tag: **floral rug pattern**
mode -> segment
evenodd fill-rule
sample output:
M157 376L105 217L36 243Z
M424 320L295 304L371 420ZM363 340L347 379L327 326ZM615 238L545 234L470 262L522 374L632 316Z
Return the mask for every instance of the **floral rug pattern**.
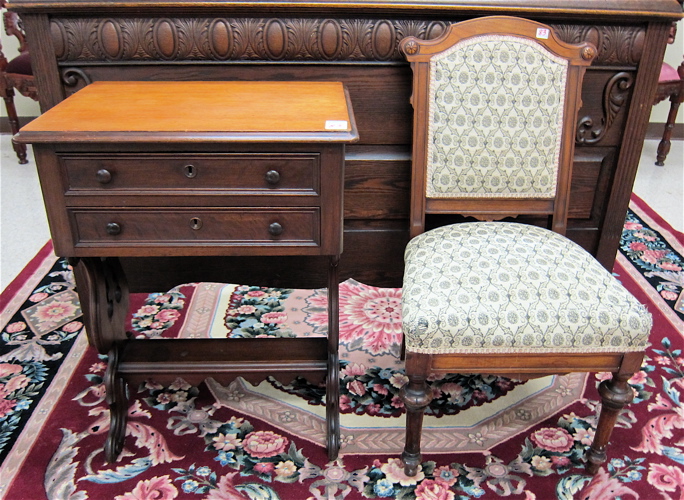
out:
M57 261L25 300L20 313L14 315L7 324L2 325L0 347L0 462L4 459L22 427L56 374L63 357L68 353L75 339L83 329L83 323L79 320L81 313L77 295L73 291L73 276L71 268L63 261Z
M684 257L669 245L655 229L649 227L634 211L628 212L621 240L620 250L644 275L659 293L672 307L679 315L684 320Z
M668 313L675 309L683 289L675 273L681 272L681 241L668 241L660 229L647 224L636 209L628 214L620 250L642 274L635 280L618 264L615 271L619 279L649 307L656 321L643 369L629 381L636 395L633 404L619 416L607 462L593 478L583 473L582 455L592 438L598 401L596 386L610 374L591 374L585 396L550 418L484 453L428 454L415 478L405 477L397 454L376 456L345 455L329 464L322 448L292 434L217 405L203 387L193 387L180 380L167 387L150 382L131 392L126 444L120 460L113 464L104 463L103 442L110 422L102 382L107 360L85 347L77 368L68 378L49 417L26 453L12 447L23 425L29 425L34 407L58 375L60 361L71 355L82 326L70 302L59 297L24 315L20 313L70 289L70 267L60 260L3 326L0 359L0 420L1 498L15 499L34 498L61 499L111 498L117 500L168 499L228 500L285 499L303 500L381 498L432 500L462 500L474 498L563 499L684 499L684 367L682 319ZM387 387L401 384L395 371L374 370L371 365L361 373L349 360L343 366L341 383L348 388L346 403L355 413L360 406L369 419L392 409L384 418L393 418L399 405ZM166 323L179 323L174 313L187 297L156 295L156 306L136 313L142 329L162 331ZM357 345L369 355L397 341L391 326ZM445 403L463 404L462 391L447 384L469 385L464 377L457 382L437 383ZM393 300L379 297L374 314L395 314ZM55 328L48 333L41 326L51 322ZM226 397L241 398L238 390ZM375 402L380 395L385 397L382 404Z

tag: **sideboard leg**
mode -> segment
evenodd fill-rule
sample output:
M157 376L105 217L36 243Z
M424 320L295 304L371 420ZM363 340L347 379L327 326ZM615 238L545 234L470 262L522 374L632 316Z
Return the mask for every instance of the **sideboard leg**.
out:
M331 462L337 458L340 447L340 424L339 403L340 393L339 368L339 255L330 257L328 278L328 369L326 383L326 412L327 434L327 446L328 458Z
M129 305L129 294L127 281L122 267L118 258L70 258L69 261L73 268L80 302L89 342L101 354L108 354L116 341L126 340L125 323L127 318Z
M122 450L126 432L126 427L128 407L128 400L125 380L118 373L118 367L122 345L118 343L111 348L108 357L108 365L105 374L104 380L106 392L106 401L109 407L110 413L110 425L108 434L105 443L105 455L107 462L112 463L116 461Z

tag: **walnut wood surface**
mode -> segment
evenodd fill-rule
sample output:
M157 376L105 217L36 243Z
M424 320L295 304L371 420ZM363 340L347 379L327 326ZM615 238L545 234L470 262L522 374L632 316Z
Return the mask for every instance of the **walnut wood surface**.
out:
M110 427L105 444L106 460L114 462L122 450L128 409L126 383L150 377L166 383L181 375L194 384L213 374L225 381L242 374L254 382L272 374L283 379L306 375L319 379L326 373L326 411L328 459L335 460L339 450L339 313L338 309L339 255L342 251L344 144L358 139L348 95L340 82L95 82L56 105L23 129L17 139L32 143L56 253L69 257L74 269L90 343L109 358L104 381L110 410ZM320 339L245 339L216 341L128 339L124 320L129 312L129 286L119 257L164 257L170 255L188 257L211 255L223 257L223 267L232 271L230 256L320 256L329 260L317 275L327 274L328 304L328 336ZM259 268L278 272L278 262L260 262Z
M278 134L278 141L302 141L302 133L320 134L319 140L345 140L341 133L349 139L354 136L343 85L338 82L95 82L26 125L16 140L23 142L53 142L58 135L61 142L80 142L88 140L101 142L120 140L122 134L131 134L130 140L157 140L157 136L167 137L171 140L181 140L186 137L196 140L209 134L225 140L248 139L253 136L261 141L266 133ZM331 121L341 124L339 128L328 128ZM313 141L314 135L307 135L304 141Z

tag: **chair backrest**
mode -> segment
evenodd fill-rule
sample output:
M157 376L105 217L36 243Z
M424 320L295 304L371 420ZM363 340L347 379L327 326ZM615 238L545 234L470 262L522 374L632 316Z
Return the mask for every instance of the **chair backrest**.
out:
M574 147L574 135L581 96L581 83L586 68L596 55L596 48L588 43L573 45L560 41L548 26L530 20L501 16L474 19L451 25L440 38L427 41L411 37L404 39L400 46L413 70L413 96L414 117L410 227L412 237L424 231L425 213L454 213L486 220L496 220L524 214L552 216L552 229L565 234Z
M9 36L15 36L19 42L18 53L23 53L28 51L25 33L22 22L19 17L15 12L5 10L3 13L3 22L5 33ZM7 0L0 0L0 8L6 8Z

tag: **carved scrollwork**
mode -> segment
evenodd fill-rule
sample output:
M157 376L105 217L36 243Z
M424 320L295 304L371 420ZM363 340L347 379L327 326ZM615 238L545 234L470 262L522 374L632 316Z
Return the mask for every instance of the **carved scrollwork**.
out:
M603 100L603 116L597 120L591 116L586 116L580 119L576 135L576 142L580 144L594 144L599 142L605 135L610 128L619 112L628 101L630 90L634 82L634 78L632 74L627 72L618 72L609 81L604 89Z
M73 92L93 82L90 77L80 68L64 68L61 72L62 81L69 92Z
M9 87L14 89L22 95L30 98L36 100L38 99L38 95L34 80L14 76L9 74L5 74L6 79Z

